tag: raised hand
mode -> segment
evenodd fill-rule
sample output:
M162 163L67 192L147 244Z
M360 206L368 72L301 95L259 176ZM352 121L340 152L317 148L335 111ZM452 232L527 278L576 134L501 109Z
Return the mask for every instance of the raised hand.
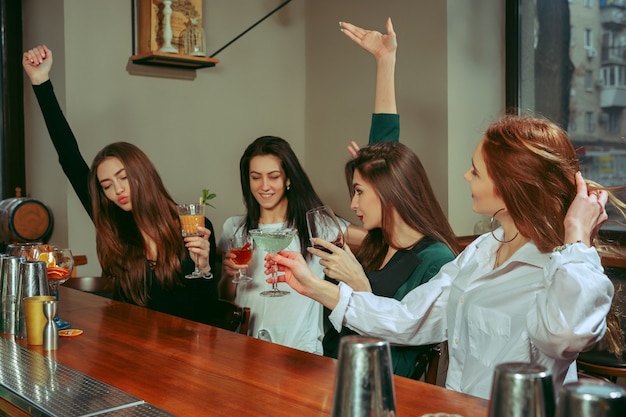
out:
M44 45L40 45L23 53L23 61L22 63L25 71L33 85L37 85L41 84L49 79L49 74L53 61L52 51Z
M354 141L351 141L347 148L349 152L353 158L356 158L357 154L360 149L359 145Z
M377 31L364 29L346 22L339 22L341 30L345 35L364 49L374 55L377 59L385 55L394 54L397 48L397 38L392 26L391 18L388 18L386 22L386 27L387 33L383 34Z

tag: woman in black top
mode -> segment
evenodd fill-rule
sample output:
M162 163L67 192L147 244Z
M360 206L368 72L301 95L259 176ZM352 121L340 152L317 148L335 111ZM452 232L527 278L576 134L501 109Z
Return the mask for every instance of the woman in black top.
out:
M203 236L182 238L176 204L165 188L157 171L144 152L130 143L118 142L108 145L97 154L90 169L80 153L77 142L57 101L49 76L53 60L51 51L46 46L39 46L23 54L23 66L30 79L62 168L96 227L97 251L103 275L114 280L114 298L181 317L210 323L217 298L216 280L209 279L216 260L215 253L209 249L216 246L212 223L205 218L205 227L198 227ZM206 278L187 279L183 276L194 270L195 262Z

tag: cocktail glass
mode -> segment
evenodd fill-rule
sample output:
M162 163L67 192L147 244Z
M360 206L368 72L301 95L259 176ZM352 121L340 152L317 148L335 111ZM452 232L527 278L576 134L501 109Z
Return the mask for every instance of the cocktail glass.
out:
M178 211L181 225L181 229L183 237L192 236L202 236L202 233L198 229L198 227L205 227L205 217L204 213L205 209L205 204L186 204L178 205ZM185 278L198 278L202 277L207 278L212 278L212 274L206 275L199 270L196 260L194 260L195 268L194 272L186 275Z
M279 252L287 248L297 233L297 230L292 228L283 228L279 229L255 229L249 230L249 232L257 246L263 250L274 256ZM280 297L290 294L290 291L280 290L279 291L277 279L278 266L274 262L272 276L272 289L270 290L261 292L260 295L271 297Z
M236 256L230 259L237 265L247 265L252 258L254 241L249 234L243 234L241 235L236 235L228 240L229 252L230 253ZM243 268L238 270L237 276L232 279L232 283L242 283L251 281L253 277L247 276Z

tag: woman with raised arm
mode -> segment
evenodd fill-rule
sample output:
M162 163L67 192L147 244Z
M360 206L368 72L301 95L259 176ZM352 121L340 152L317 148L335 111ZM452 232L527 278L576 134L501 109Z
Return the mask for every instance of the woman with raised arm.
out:
M96 228L97 250L103 276L114 280L114 298L123 301L197 321L211 322L217 294L216 282L210 279L216 258L211 248L216 246L211 222L205 218L205 227L197 228L203 235L196 237L182 237L176 204L167 192L157 171L145 153L131 143L117 142L106 146L95 156L90 169L81 155L78 144L58 103L49 76L53 60L52 51L42 44L23 54L23 67L31 82L62 168ZM206 278L186 279L185 275L194 271L194 262Z
M318 301L333 310L330 319L337 329L344 325L362 334L382 337L399 344L420 345L448 340L449 358L446 386L450 389L485 398L489 397L495 366L505 362L535 362L551 370L556 393L563 383L577 380L575 359L578 354L594 345L605 333L607 316L613 295L613 286L604 273L597 250L593 244L600 226L608 218L604 207L610 197L613 205L625 206L603 188L585 181L580 173L575 151L565 132L555 124L541 118L508 116L491 124L472 155L471 168L463 175L469 184L473 200L472 209L477 213L491 215L502 226L477 238L453 261L445 265L433 279L410 292L401 301L355 290L342 282L338 287L318 279L304 263L300 253L282 252L274 258L286 275L280 277L297 291ZM315 241L330 250L337 250L324 241Z

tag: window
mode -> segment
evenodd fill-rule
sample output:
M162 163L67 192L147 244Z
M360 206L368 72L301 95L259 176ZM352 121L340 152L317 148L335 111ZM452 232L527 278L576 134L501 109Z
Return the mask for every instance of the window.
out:
M622 121L626 116L626 0L571 1L537 0L507 0L507 108L533 109L538 114L544 115L567 129L570 139L577 150L584 176L605 186L623 186L626 182L626 123ZM608 221L603 227L602 233L618 239L622 244L626 243L626 227ZM626 202L626 192L620 191L618 197ZM594 32L599 37L594 45ZM608 206L609 216L612 217L612 208Z
M585 73L584 82L584 87L587 92L588 92L592 91L593 87L593 71L589 70L588 69Z

